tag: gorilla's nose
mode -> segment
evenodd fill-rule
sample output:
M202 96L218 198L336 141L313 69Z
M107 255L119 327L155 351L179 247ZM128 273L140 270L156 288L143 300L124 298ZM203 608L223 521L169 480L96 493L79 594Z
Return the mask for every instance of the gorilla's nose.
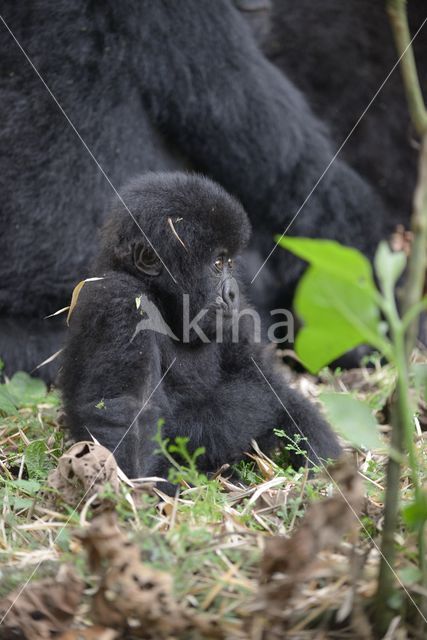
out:
M238 309L239 301L239 291L237 281L233 278L227 278L223 285L222 292L222 296L223 300L227 306L228 310Z

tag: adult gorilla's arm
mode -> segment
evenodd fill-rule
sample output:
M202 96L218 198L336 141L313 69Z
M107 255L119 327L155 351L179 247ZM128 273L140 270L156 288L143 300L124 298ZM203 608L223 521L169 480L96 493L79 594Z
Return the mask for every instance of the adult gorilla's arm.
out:
M62 357L62 367L64 371L60 380L68 426L75 440L89 440L92 435L115 454L118 464L124 468L131 477L145 475L155 446L152 437L156 435L158 419L165 417L164 410L167 402L163 400L163 411L159 411L163 396L162 388L155 389L161 378L161 364L152 332L140 332L133 338L137 324L142 319L134 303L138 293L130 277L124 274L109 273L104 280L87 283L83 288L71 318L67 341Z
M195 163L240 198L250 215L258 239L266 231L266 251L271 249L273 234L284 230L332 161L333 155L326 130L314 116L301 93L260 52L244 20L228 0L187 0L183 3L166 0L146 0L141 4L148 19L142 24L141 86L148 107L156 122ZM291 227L292 234L331 237L355 246L371 256L381 234L381 205L370 188L352 169L338 159L333 162ZM280 262L284 280L292 288L300 269L295 260L281 256ZM149 62L156 59L156 67Z

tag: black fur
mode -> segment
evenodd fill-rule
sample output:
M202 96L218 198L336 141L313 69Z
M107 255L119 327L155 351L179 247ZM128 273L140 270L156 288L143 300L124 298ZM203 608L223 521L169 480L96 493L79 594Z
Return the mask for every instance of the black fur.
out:
M310 0L273 0L269 16L262 12L263 19L270 22L270 29L264 28L263 47L268 56L304 94L315 112L329 127L334 144L340 147L395 65L398 57L386 11L386 3L382 0L323 0L317 3ZM411 123L400 70L398 66L389 77L342 150L340 156L362 175L380 195L387 207L386 226L390 232L398 222L408 224L416 178L419 147L416 134ZM415 38L413 46L421 88L427 87L427 25ZM413 37L427 17L427 5L425 0L411 0L407 5L410 29Z
M123 192L123 198L175 279L163 268L160 275L143 275L135 267L135 247L148 242L120 203L116 204L103 232L101 249L92 272L105 279L85 284L70 322L69 335L63 357L61 384L68 423L75 439L87 439L90 432L104 445L113 450L118 446L116 456L124 471L132 477L141 475L167 477L168 462L154 452L153 438L160 418L165 420L164 437L188 436L190 451L202 445L207 450L199 463L202 471L214 471L223 464L239 461L251 447L251 440L256 439L264 451L270 452L279 442L272 429L281 427L290 437L298 433L297 424L308 441L304 445L312 462L338 455L340 449L335 437L314 407L286 385L281 375L274 368L274 353L252 339L252 320L244 315L238 342L232 341L231 320L220 312L224 323L223 342L216 342L216 316L223 275L212 267L220 254L235 258L249 239L249 222L241 205L216 184L205 178L180 173L152 174L134 180ZM135 301L142 294L157 307L178 340L151 330L135 331L145 304L138 310ZM189 294L191 318L204 307L210 311L200 325L211 340L206 344L194 333L187 344L183 341L182 318L183 293ZM285 410L251 359L256 362L283 403ZM236 311L249 308L241 295Z
M334 156L327 131L313 115L302 94L263 56L242 16L228 0L131 0L127 3L59 0L54 5L46 0L36 0L30 3L3 2L4 18L114 185L144 171L193 167L214 178L244 203L254 228L248 261L247 273L252 276L273 247L273 234L282 232L304 202ZM66 305L76 281L91 275L88 266L97 249L97 231L111 196L111 187L7 31L0 25L2 68L0 81L2 154L0 161L1 211L0 246L0 355L6 360L6 370L31 369L59 347L62 325L58 319L42 321L42 317ZM381 234L383 212L371 188L349 167L337 159L304 205L289 233L334 238L357 247L370 256ZM251 288L251 298L266 309L290 304L302 263L278 248Z

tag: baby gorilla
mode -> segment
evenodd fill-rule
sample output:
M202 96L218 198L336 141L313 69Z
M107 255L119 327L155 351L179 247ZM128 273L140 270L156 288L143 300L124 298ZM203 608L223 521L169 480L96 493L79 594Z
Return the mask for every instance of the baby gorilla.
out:
M197 460L200 470L209 472L242 459L255 439L266 454L287 441L276 436L274 430L281 429L291 438L304 436L301 445L312 463L337 456L340 451L336 438L315 408L287 385L274 366L274 352L259 343L254 335L254 320L239 287L239 254L249 239L250 228L247 216L241 205L218 185L204 177L179 173L146 174L130 183L121 195L133 217L117 202L103 231L101 245L93 275L102 276L101 280L87 283L81 292L70 322L69 336L63 355L61 382L67 420L75 439L87 439L92 435L114 453L120 466L130 477L151 476L168 477L169 462L158 451L153 438L162 419L162 437L172 439L186 435L190 452L202 446L206 452ZM293 464L305 463L304 459L294 457Z

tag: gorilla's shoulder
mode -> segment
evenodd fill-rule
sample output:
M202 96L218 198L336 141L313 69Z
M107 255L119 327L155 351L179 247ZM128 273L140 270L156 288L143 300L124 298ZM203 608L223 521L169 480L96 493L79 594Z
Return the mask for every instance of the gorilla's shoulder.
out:
M136 319L138 308L138 298L141 292L138 284L132 276L124 272L109 271L101 276L87 279L81 288L75 301L70 320L70 328L76 325L84 317L86 323L105 322L109 317L112 321L119 316L125 316L133 310Z

